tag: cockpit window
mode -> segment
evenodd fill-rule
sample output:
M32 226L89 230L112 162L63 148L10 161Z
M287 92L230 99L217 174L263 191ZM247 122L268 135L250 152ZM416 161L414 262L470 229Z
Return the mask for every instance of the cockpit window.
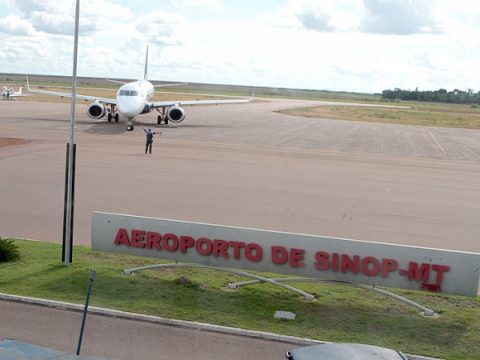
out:
M120 90L119 93L120 96L138 96L138 91L128 90Z

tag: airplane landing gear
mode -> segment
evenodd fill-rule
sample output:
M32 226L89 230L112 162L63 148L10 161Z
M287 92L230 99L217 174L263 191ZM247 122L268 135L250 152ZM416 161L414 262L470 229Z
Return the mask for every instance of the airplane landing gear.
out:
M118 122L119 117L118 112L115 112L115 106L114 104L110 104L110 109L108 109L108 113L107 118L108 122L111 122L113 118L114 120L115 118L115 122Z
M134 126L133 123L134 119L132 118L128 118L127 120L126 131L132 131L134 130Z
M156 108L156 110L159 114L157 117L157 124L160 125L164 122L166 126L168 123L168 118L166 115L166 108L164 107L162 107L161 110L158 108Z
M157 124L160 125L161 125L163 121L164 122L166 126L168 123L168 118L166 116L162 115L158 115L157 118Z

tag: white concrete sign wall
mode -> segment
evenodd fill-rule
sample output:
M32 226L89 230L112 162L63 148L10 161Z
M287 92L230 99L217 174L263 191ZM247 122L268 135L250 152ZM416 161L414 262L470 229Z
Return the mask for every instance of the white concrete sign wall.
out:
M195 263L212 266L278 273L306 277L317 277L322 279L346 281L361 284L421 290L471 296L479 295L480 269L480 254L395 245L317 236L233 227L99 212L94 212L92 216L92 226L91 241L93 250L97 250Z

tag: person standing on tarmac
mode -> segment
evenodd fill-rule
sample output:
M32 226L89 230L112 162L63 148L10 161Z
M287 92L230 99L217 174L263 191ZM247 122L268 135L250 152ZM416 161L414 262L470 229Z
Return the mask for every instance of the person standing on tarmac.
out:
M152 152L153 136L158 134L159 135L162 133L160 132L154 132L149 128L147 129L143 128L144 131L146 135L146 140L145 153L146 155L148 150L149 154L153 153Z

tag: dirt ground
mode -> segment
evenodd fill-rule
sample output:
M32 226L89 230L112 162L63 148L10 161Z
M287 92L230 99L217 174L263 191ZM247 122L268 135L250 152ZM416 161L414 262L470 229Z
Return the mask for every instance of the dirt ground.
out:
M18 145L22 145L26 143L27 143L27 141L23 139L10 138L0 137L0 147L4 147Z

